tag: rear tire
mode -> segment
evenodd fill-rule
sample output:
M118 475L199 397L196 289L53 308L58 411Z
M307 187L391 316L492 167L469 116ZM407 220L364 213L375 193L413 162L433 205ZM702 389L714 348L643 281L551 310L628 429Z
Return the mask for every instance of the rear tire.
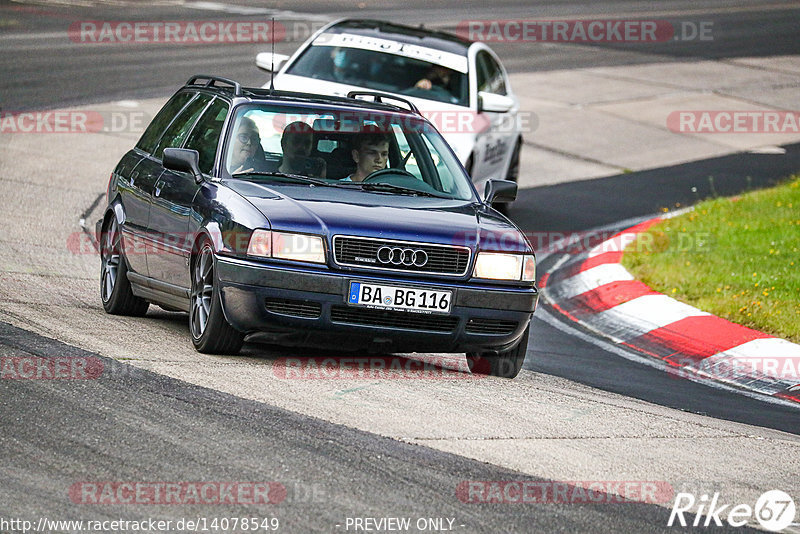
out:
M243 345L244 335L232 327L224 317L214 266L214 253L211 243L207 238L198 243L198 253L193 257L192 268L192 277L191 300L189 321L193 345L198 352L213 354L237 354Z
M467 360L470 371L474 374L489 375L504 378L515 378L519 373L522 367L526 354L528 343L530 326L529 324L516 346L510 350L498 353L491 352L477 353L467 353Z
M141 316L145 315L149 306L148 302L134 295L127 274L128 269L122 246L122 236L116 218L112 215L108 222L104 225L100 243L101 261L100 294L104 309L108 314L131 316Z

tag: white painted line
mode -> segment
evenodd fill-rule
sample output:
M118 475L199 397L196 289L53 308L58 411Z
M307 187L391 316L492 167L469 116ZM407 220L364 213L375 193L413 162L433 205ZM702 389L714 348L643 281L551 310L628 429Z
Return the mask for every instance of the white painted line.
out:
M571 298L611 282L633 280L633 276L623 267L619 264L603 264L584 271L546 288L553 298L562 300Z
M775 146L766 146L749 150L748 152L752 154L782 155L786 153L786 149L781 147Z

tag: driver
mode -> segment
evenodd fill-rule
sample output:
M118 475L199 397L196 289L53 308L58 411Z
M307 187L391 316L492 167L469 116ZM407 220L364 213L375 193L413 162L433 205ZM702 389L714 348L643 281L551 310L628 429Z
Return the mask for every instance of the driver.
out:
M446 67L439 65L433 65L425 77L416 82L414 87L418 89L431 90L435 85L452 93L451 89L452 71Z
M386 167L388 161L390 140L389 134L372 127L361 132L355 136L353 147L351 154L356 166L356 170L349 176L341 180L346 181L361 182L369 175Z

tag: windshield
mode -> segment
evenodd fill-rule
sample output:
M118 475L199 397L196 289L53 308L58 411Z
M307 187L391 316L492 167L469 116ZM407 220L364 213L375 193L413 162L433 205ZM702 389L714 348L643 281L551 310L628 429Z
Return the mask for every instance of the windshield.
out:
M231 132L227 137L225 154L226 170L230 176L247 180L339 186L386 194L406 194L464 200L474 200L474 193L467 175L438 132L426 121L417 116L404 113L352 110L325 111L269 105L248 105L237 108Z
M468 79L466 74L452 68L420 59L378 51L336 46L319 45L315 43L307 48L303 54L287 69L287 74L307 77L432 100L468 107Z

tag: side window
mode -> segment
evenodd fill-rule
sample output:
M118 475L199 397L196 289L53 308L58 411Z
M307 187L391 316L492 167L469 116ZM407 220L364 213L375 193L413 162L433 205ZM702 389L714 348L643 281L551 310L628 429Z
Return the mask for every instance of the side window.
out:
M224 122L228 112L228 104L224 101L217 98L206 110L189 136L184 148L197 150L199 154L199 164L201 172L208 174L211 172L215 158L216 153Z
M152 153L159 138L174 117L185 105L194 94L185 92L176 95L161 109L153 120L146 129L136 146L139 149L148 153Z
M164 133L155 149L152 153L155 158L162 159L164 148L171 147L180 147L200 114L213 97L201 94L186 106L177 118L173 121Z
M478 90L501 95L507 94L505 81L502 70L498 63L486 51L480 51L476 59L478 72L477 73Z

